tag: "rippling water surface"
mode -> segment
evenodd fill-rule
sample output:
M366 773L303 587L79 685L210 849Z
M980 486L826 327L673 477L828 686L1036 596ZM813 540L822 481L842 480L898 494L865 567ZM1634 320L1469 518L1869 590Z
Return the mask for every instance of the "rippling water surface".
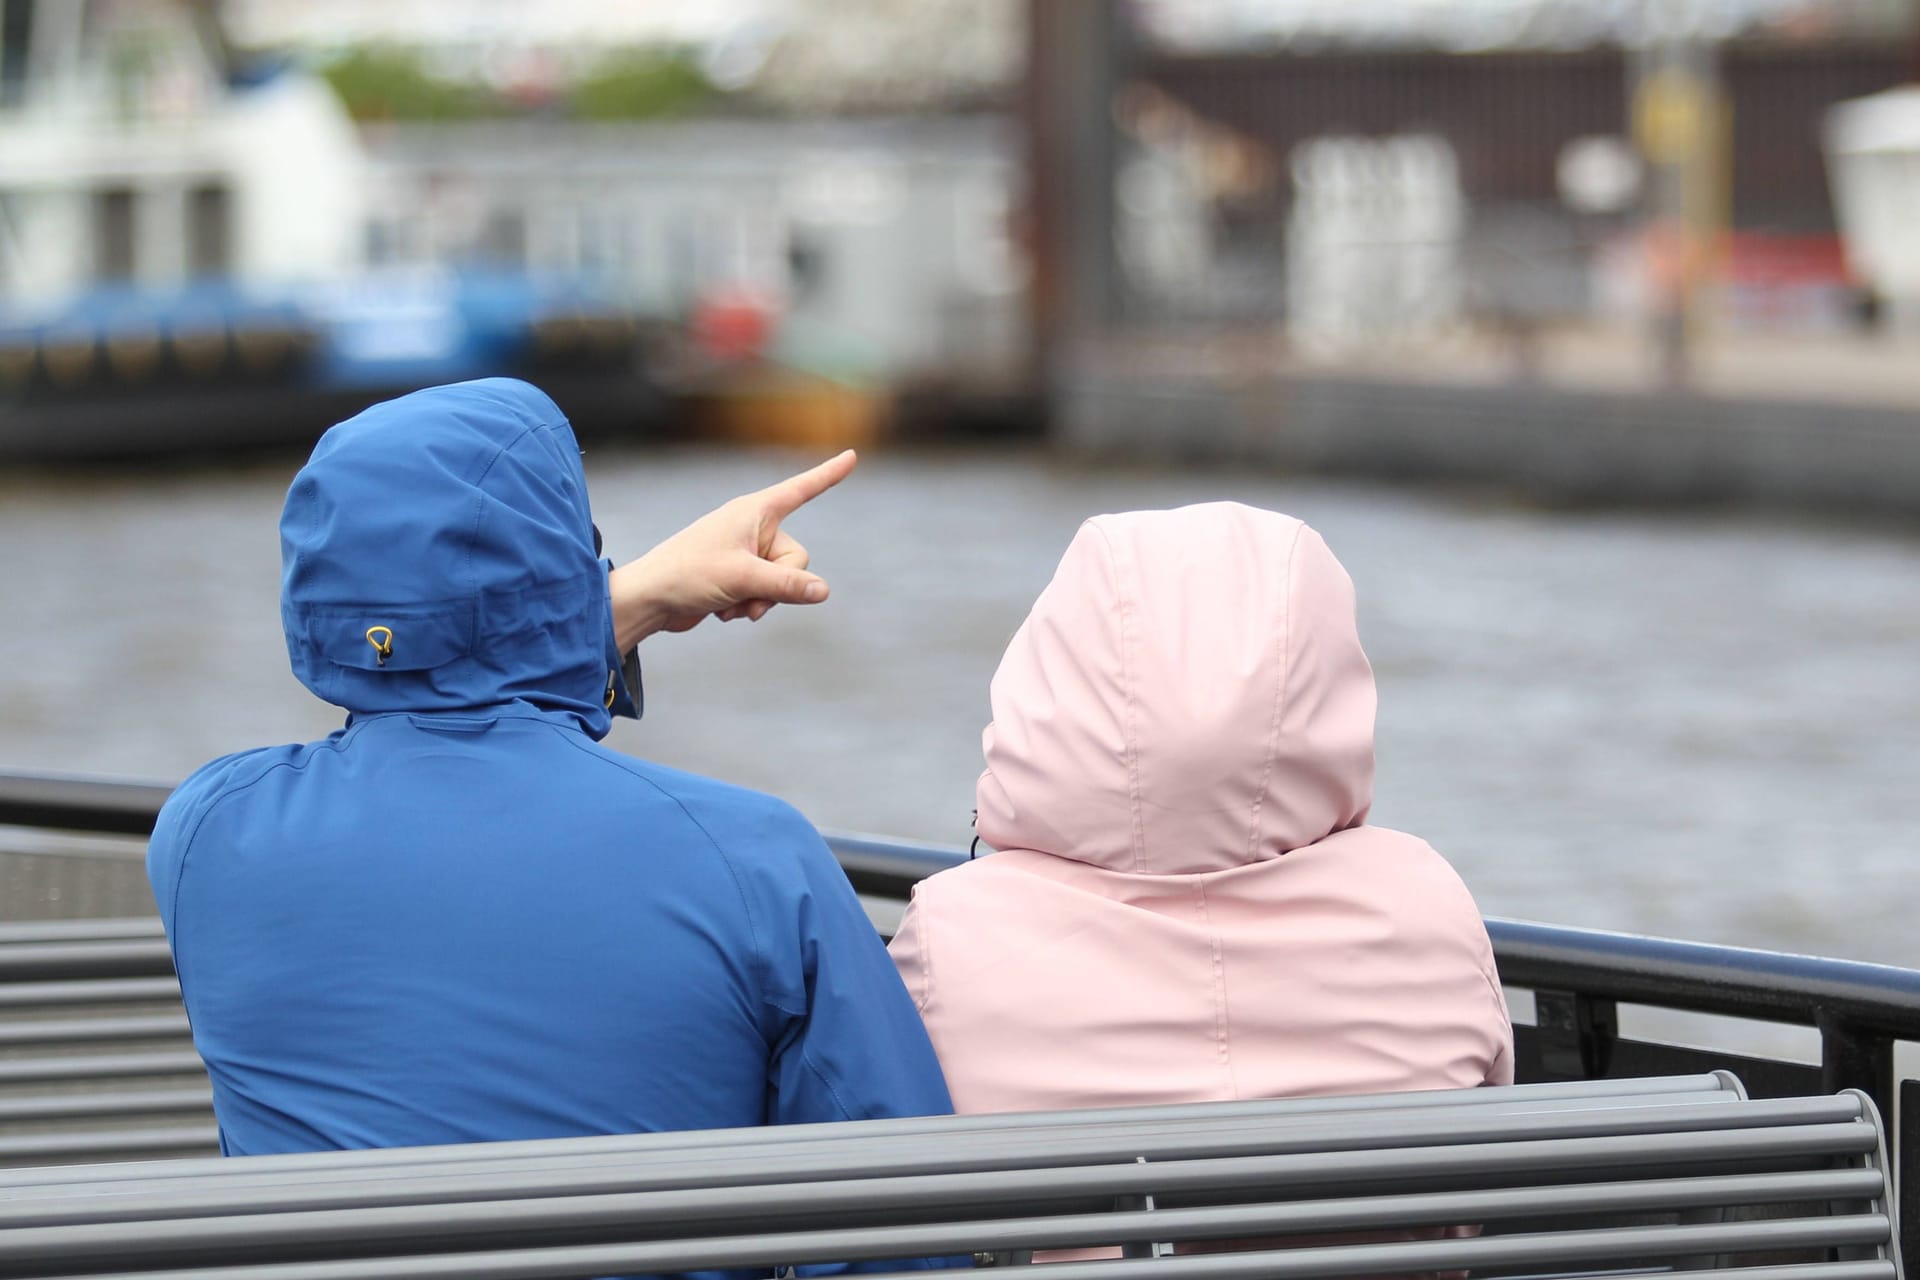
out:
M1321 529L1359 583L1363 631L1381 686L1377 821L1421 833L1455 861L1489 913L1920 965L1915 854L1920 847L1920 541L1723 516L1543 513L1473 498L1237 473L1085 469L1024 452L940 454L881 453L793 524L835 589L828 605L646 642L648 717L615 730L618 749L781 793L824 826L964 843L990 675L1005 642L1086 514L1230 497L1299 514ZM277 615L277 513L293 461L237 469L0 478L0 767L174 779L214 755L255 744L322 736L338 719L289 676ZM778 477L796 460L778 453L593 451L588 460L596 511L613 553L636 552L720 500Z

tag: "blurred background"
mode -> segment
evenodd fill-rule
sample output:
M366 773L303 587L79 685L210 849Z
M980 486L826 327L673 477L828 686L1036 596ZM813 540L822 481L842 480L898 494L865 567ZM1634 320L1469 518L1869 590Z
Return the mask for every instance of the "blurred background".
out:
M835 591L830 605L646 642L647 719L616 729L617 748L783 794L821 825L964 845L993 665L1081 519L1096 512L1230 498L1297 513L1320 528L1354 575L1381 692L1377 821L1420 833L1454 860L1489 913L1913 965L1920 701L1920 0L542 0L0 0L0 767L174 781L217 753L326 734L339 718L290 679L278 627L276 518L287 482L321 429L374 400L421 385L501 372L535 379L569 410L586 444L596 512L614 555L635 554L711 506L848 443L867 451L857 476L794 522ZM0 919L146 911L138 848L97 840L11 842L0 829Z

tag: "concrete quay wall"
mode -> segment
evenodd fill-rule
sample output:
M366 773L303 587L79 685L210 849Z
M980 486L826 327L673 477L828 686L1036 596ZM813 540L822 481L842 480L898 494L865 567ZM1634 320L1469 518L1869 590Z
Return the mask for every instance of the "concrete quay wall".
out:
M1306 473L1495 486L1549 504L1728 505L1796 509L1920 522L1920 407L1635 391L1594 391L1539 384L1463 385L1296 373L1242 380L1105 370L1072 373L1055 385L1052 436L1067 451L1085 455L1247 462Z

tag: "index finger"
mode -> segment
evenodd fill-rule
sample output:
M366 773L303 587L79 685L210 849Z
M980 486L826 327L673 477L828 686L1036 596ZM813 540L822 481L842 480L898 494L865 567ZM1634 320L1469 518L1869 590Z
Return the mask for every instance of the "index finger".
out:
M849 449L816 466L763 489L760 494L767 508L779 519L783 519L804 504L835 486L849 475L858 461L856 451Z

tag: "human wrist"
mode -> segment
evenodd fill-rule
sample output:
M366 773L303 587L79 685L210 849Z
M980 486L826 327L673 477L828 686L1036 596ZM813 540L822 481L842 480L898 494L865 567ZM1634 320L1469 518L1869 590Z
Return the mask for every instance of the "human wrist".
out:
M621 653L631 652L644 638L667 628L671 615L663 603L662 591L648 556L643 557L609 571L609 591L616 644Z

